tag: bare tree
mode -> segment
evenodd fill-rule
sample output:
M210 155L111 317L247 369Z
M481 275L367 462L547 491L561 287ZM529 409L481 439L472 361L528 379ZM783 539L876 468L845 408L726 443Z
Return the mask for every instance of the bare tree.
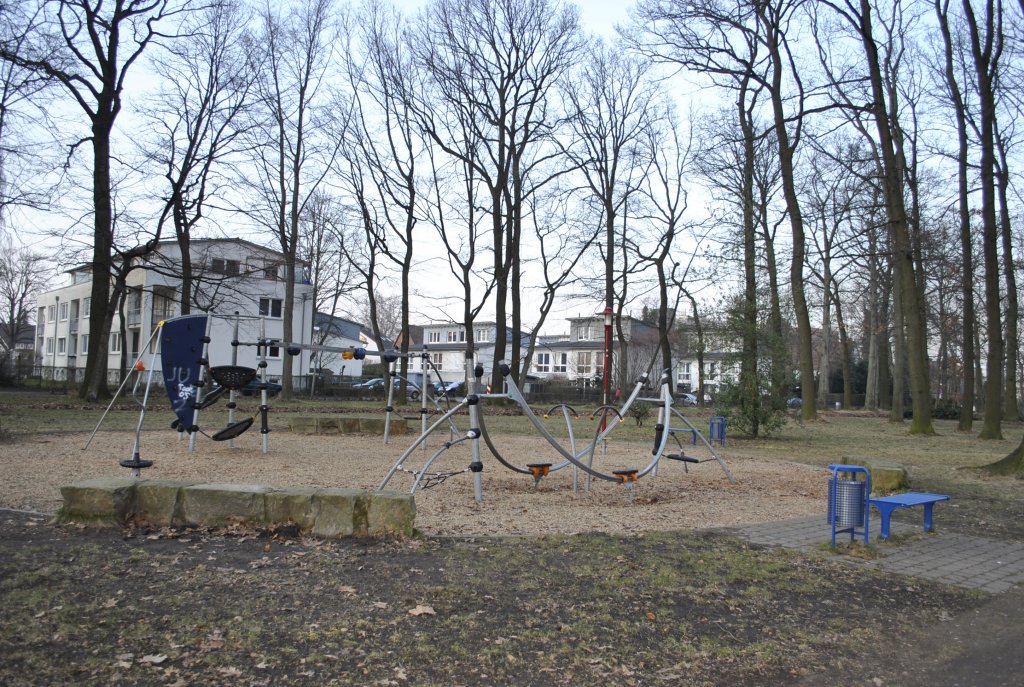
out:
M330 171L340 148L348 109L330 90L326 81L333 65L335 33L332 0L306 0L282 12L268 3L260 12L259 29L252 38L260 50L260 68L256 86L258 113L247 134L255 157L253 168L243 168L240 180L254 198L252 205L241 209L275 237L285 261L285 292L283 314L283 338L288 341L293 339L295 289L300 277L298 259L301 219L307 205ZM292 393L292 357L284 356L282 368L282 395L289 398Z
M816 417L813 383L814 377L810 324L804 290L803 272L805 244L803 220L795 182L795 155L801 138L806 94L785 34L802 4L802 0L783 0L768 2L724 2L720 0L642 0L637 7L637 17L644 22L642 37L635 40L643 49L659 59L681 65L711 78L715 84L734 90L742 80L755 80L768 96L771 108L783 192L789 216L793 250L790 274L790 282L798 328L799 366L803 398L802 411L805 420ZM790 104L796 111L786 111Z
M434 0L420 17L413 36L417 59L429 76L429 94L418 106L424 129L442 151L474 167L476 176L487 190L495 281L495 314L498 324L491 384L500 389L500 365L509 345L512 374L518 377L521 346L521 250L526 200L565 168L544 175L542 170L556 150L551 138L556 122L552 112L555 84L576 60L580 45L578 10L558 0ZM510 323L511 341L507 341L505 322Z
M899 116L899 92L896 86L897 72L901 65L899 57L905 49L905 35L892 27L883 26L881 30L888 40L881 43L874 25L874 14L869 0L822 0L821 4L831 8L854 32L864 52L864 77L870 88L870 102L862 108L871 115L876 131L881 183L894 255L894 267L899 295L897 315L897 325L905 334L913 414L910 432L916 434L934 434L931 407L926 322L923 294L923 276L916 260L911 219L907 212L906 187L907 156ZM894 393L894 404L900 403L903 396ZM897 374L893 380L898 384L902 382L902 375ZM844 75L843 82L850 80L850 76ZM838 84L839 79L833 76L832 81Z
M962 291L963 373L963 384L958 429L965 432L972 430L975 400L974 349L975 312L972 276L974 272L969 193L969 150L967 104L964 91L957 75L959 71L956 56L960 53L959 36L954 37L950 16L949 0L934 0L934 6L942 39L943 57L942 71L944 84L956 126L957 153L957 200L962 277L961 284Z
M37 0L46 4L21 53L10 52L8 45L0 46L0 59L34 71L57 83L83 111L90 129L90 136L73 144L72 150L87 142L92 146L93 235L90 333L85 377L79 394L84 398L107 396L107 344L114 311L110 296L110 280L114 237L111 195L111 138L117 118L121 111L126 78L144 51L161 35L161 26L190 6L189 0L116 0L107 4L101 0Z
M149 146L148 159L159 167L166 184L163 208L157 221L158 232L162 233L165 223L171 223L180 252L180 313L190 313L195 293L194 274L190 244L195 228L203 221L210 201L220 193L223 175L216 170L236 148L236 144L243 131L242 116L251 103L252 74L259 70L242 39L249 17L238 0L216 0L190 17L184 29L190 38L169 45L166 53L154 61L156 71L162 78L162 93L152 102L150 122L158 137Z
M23 54L32 35L36 19L31 13L41 10L38 6L23 6L18 3L0 3L0 57L7 55L12 57L0 59L0 228L4 227L10 208L17 206L39 207L44 204L46 195L38 181L32 180L33 175L29 170L33 165L28 161L39 156L35 154L37 149L27 136L31 119L41 115L46 99L44 92L48 80L45 75L18 62L13 56Z
M350 261L344 256L341 246L355 240L354 231L347 224L337 200L319 189L310 199L304 211L299 242L298 256L309 266L314 313L323 312L333 316L338 309L341 298L357 290L357 281L354 277L355 271Z
M567 76L564 90L569 106L568 117L573 136L566 150L600 213L604 237L602 252L604 263L604 307L614 313L616 237L617 220L629 198L637 190L645 162L643 152L647 150L643 140L651 128L653 116L648 106L657 93L653 81L647 77L650 61L624 53L621 45L610 45L598 40L590 46L589 56ZM614 370L611 358L604 364ZM606 397L602 400L606 404L611 401Z
M410 332L409 309L415 232L419 220L417 204L421 194L419 165L424 146L413 110L413 102L421 78L411 56L411 48L404 39L405 22L401 15L377 0L367 0L361 7L356 21L347 31L347 49L344 56L346 78L353 95L356 119L343 152L350 187L370 214L364 214L363 228L367 235L367 249L373 251L373 261L382 260L397 268L402 302L401 332ZM371 271L366 274L365 287L373 314L378 275ZM400 360L401 395L406 391L409 359L404 355ZM402 353L408 353L412 337L402 336L397 341Z
M16 247L10 237L0 231L0 309L0 320L5 326L0 332L0 357L11 354L19 337L32 328L34 298L46 287L50 279L46 256L25 247Z

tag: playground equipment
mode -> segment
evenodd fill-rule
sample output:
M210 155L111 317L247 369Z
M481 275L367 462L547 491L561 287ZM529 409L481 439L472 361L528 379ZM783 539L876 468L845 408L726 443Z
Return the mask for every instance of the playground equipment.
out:
M212 314L185 316L194 320L174 338L167 336L163 347L165 384L178 418L171 424L172 428L189 434L189 450L196 451L196 435L203 434L215 441L228 441L233 448L233 440L246 431L260 418L261 446L263 454L269 451L269 416L267 366L268 349L278 342L266 337L264 317L242 316L236 312L232 319L232 359L230 364L211 366L209 357L213 319L220 317ZM202 431L199 423L200 411L212 406L227 392L228 421L224 428L210 435ZM239 392L258 377L261 402L252 416L237 420L235 414ZM256 341L239 341L239 327L242 319L258 321L258 336ZM258 361L256 367L238 365L238 347L255 347ZM201 353L195 358L197 344L201 346ZM205 393L215 382L218 386ZM197 336L198 328L203 328L203 333Z
M450 476L472 471L474 478L474 494L478 502L483 501L482 478L483 464L480 458L480 441L484 442L494 457L508 470L533 477L535 486L546 476L570 466L574 468L574 489L576 489L576 470L586 473L589 487L591 478L624 484L632 497L632 486L640 479L657 471L660 460L665 457L685 463L697 463L713 460L717 461L730 482L735 482L725 462L712 445L683 415L673 408L668 371L660 379L660 396L656 398L639 398L647 382L646 374L640 377L621 409L603 404L593 414L601 419L590 441L582 448L578 448L572 426L575 411L565 404L556 405L548 412L560 411L567 424L569 437L569 448L564 447L551 433L530 407L511 375L508 365L503 363L501 369L507 393L470 393L422 431L418 438L401 454L378 487L382 491L399 471L414 476L411 491L441 483ZM515 402L534 427L561 458L559 463L532 463L520 468L502 456L488 434L479 403L489 399L506 399ZM644 468L628 468L606 472L594 467L594 456L597 448L622 421L632 404L638 400L660 403L660 412L651 456ZM407 469L406 463L417 449L436 431L463 409L468 410L471 428L456 440L446 442L418 469ZM463 470L445 473L431 472L432 465L447 449L466 441L471 442L471 464ZM688 433L695 443L698 437L712 457L704 460L685 454L678 433ZM476 388L480 388L484 370L480 364L474 368ZM669 454L666 450L670 438L675 440L679 452Z
M158 355L160 355L162 335L169 324L180 317L157 322L149 340L132 365L129 374L127 374L98 421L83 450L87 450L113 405L124 390L129 381L133 381L131 396L141 408L135 432L130 458L119 462L121 466L130 469L132 477L141 477L141 470L152 466L154 461L141 459L141 433L148 406L150 392ZM141 383L145 372L145 389L141 401L138 396ZM142 361L149 350L150 360L148 366Z
M133 477L140 477L141 470L153 466L153 461L141 459L141 433L148 407L153 380L158 361L162 369L163 379L176 418L171 424L172 429L190 434L190 450L195 450L195 436L202 432L199 425L199 411L214 405L226 392L228 396L228 426L208 436L215 441L232 441L252 426L257 416L261 416L262 449L267 453L268 415L266 367L267 348L275 342L265 338L264 318L248 318L259 320L260 337L257 342L238 342L238 324L240 317L236 312L234 320L234 332L232 365L210 366L208 359L211 322L217 316L210 314L180 316L157 322L150 338L101 416L83 450L88 449L111 408L131 381L132 385L131 397L141 406L130 459L120 461L120 465L130 469ZM240 421L235 420L235 396L242 387L256 379L258 373L260 378L261 403L256 414ZM237 365L237 346L256 346L259 363L255 369ZM220 384L204 396L204 390L214 382ZM139 393L144 382L145 388L140 400ZM143 361L148 354L148 365Z

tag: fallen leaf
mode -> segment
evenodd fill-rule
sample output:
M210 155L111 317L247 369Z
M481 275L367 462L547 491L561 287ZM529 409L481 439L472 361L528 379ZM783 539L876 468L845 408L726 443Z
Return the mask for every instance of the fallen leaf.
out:
M652 612L647 612L646 615L647 619L653 621L656 619L656 615Z
M408 614L413 616L430 615L436 615L436 611L430 606L426 605L418 605L414 608L409 610Z
M339 593L350 594L355 594L357 590L353 586L343 585L338 588Z
M218 669L219 673L227 677L236 677L242 675L242 672L236 667L231 666Z
M386 602L382 602L376 601L378 602L372 602L372 606L373 608L384 609L388 608L388 604Z
M159 654L154 655L147 655L138 660L141 663L146 663L154 665L159 665L167 661L168 657L165 655Z

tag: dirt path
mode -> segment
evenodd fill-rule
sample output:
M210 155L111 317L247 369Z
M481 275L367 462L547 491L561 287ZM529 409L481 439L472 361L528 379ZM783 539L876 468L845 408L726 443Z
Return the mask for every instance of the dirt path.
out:
M574 492L572 469L566 468L544 479L535 490L532 477L508 471L489 455L484 455L483 504L475 502L472 475L464 471L471 461L467 444L443 453L431 466L431 472L456 473L437 487L416 492L417 528L429 535L518 535L585 532L624 533L685 528L710 528L769 521L822 512L826 498L827 472L795 463L724 456L737 483L730 483L716 461L690 465L665 460L656 475L639 481L631 498L623 486L595 479L587 492L582 474ZM402 437L385 446L379 436L307 436L278 431L270 435L270 453L262 454L259 433L244 434L233 448L201 438L194 453L171 431L146 431L142 435L141 456L156 463L144 473L145 478L292 486L376 488L411 440ZM117 462L130 456L134 437L126 432L100 432L86 451L87 434L34 434L4 445L0 454L0 506L55 513L60 504L59 486L101 476L129 476ZM538 438L501 438L497 447L511 463L521 466L544 460L557 464L557 455ZM595 466L606 471L623 467L643 467L650 459L649 445L609 443L608 452L595 460ZM404 467L418 471L441 445L436 441L426 451L416 450ZM398 473L388 487L406 491L412 484L411 474Z

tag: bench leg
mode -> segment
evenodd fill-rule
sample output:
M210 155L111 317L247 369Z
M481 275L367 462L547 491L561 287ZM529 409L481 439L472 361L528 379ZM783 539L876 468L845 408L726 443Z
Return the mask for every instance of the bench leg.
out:
M932 529L933 523L932 519L934 503L925 503L924 506L924 531L929 533Z
M893 509L886 507L879 507L877 506L881 517L880 530L880 538L884 540L888 539L890 535L890 519Z

